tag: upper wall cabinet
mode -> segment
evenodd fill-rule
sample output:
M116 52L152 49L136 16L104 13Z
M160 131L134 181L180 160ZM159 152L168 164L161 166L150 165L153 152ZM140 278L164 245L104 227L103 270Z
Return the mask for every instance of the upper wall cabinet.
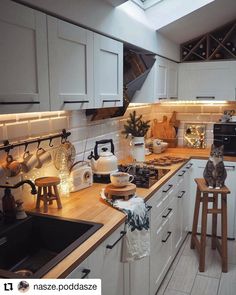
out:
M51 110L73 110L84 109L93 107L93 44L93 34L92 32L71 24L49 16L47 17L48 25L48 37L49 59L50 86L51 106Z
M12 113L57 110L73 110L119 106L123 106L123 44L112 39L99 35L87 30L21 5L8 0L0 0L0 34L1 38L0 45L0 113Z
M98 34L94 34L94 88L95 108L114 107L123 105L123 44L117 41L103 36Z
M178 89L177 85L178 77L178 64L169 60L165 59L166 58L157 57L156 66L156 97L158 100L167 99L177 99L178 95Z
M72 110L118 106L123 106L123 44L119 42L92 32L61 20L48 16L48 33L49 55L50 88L51 106L51 110Z
M180 99L189 100L224 100L235 101L236 97L236 62L230 61L223 61L219 62L192 63L179 64L179 77L178 90Z
M46 15L42 13L7 0L1 0L0 5L0 34L1 38L0 45L0 113L32 112L49 110L48 64L47 43Z
M156 57L156 61L148 75L140 91L136 92L131 102L138 103L154 103L160 100L169 99L178 99L178 64L176 63L161 57Z

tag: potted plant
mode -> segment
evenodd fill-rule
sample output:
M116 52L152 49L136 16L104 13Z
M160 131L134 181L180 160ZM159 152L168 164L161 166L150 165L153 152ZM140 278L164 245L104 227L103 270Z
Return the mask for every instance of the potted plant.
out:
M130 118L127 120L127 124L124 125L124 129L121 133L126 134L126 138L130 135L133 137L144 137L148 131L148 130L150 127L149 122L150 124L150 120L146 121L143 121L142 119L142 115L138 116L137 117L136 112L134 109L133 113L130 113Z
M141 162L145 160L145 152L144 137L147 133L150 127L149 122L150 124L150 120L144 121L142 119L142 115L137 116L135 109L129 116L129 119L127 119L127 123L124 125L124 129L121 134L125 134L127 139L128 136L132 136L132 155L134 159L134 160L139 161Z

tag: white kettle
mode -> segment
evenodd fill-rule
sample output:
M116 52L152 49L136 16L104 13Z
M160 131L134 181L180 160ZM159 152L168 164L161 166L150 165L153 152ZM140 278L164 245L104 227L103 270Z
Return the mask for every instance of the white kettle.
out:
M96 141L96 142L94 150L94 155L92 151L88 158L91 162L91 166L93 171L93 173L104 175L110 174L114 172L118 171L118 162L117 158L114 154L114 145L112 139L108 139L110 140L106 140ZM98 145L101 144L105 144L110 142L111 146L111 152L110 150L109 152L107 147L102 147L102 151L98 156Z

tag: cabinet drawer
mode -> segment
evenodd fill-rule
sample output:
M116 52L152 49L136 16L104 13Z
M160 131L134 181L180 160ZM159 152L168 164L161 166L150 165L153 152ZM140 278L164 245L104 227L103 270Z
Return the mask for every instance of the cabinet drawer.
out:
M150 271L150 295L154 295L155 294L169 267L171 262L171 241L172 237L171 236L172 234L170 230L170 222L171 221L167 220L166 221L155 233L152 237L151 240L151 248Z

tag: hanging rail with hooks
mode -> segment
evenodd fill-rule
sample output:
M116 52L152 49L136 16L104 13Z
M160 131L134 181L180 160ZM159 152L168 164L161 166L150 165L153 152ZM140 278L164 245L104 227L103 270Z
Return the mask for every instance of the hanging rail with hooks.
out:
M36 138L28 140L26 140L14 143L11 143L7 140L6 140L2 143L4 144L0 146L0 151L3 150L8 153L14 148L17 147L21 146L25 146L25 151L26 151L29 144L38 143L38 147L42 141L50 140L49 141L49 146L52 147L52 140L56 138L60 138L61 136L62 142L63 142L67 140L67 139L71 134L72 133L65 130L67 129L63 129L61 133L53 134L48 136Z

